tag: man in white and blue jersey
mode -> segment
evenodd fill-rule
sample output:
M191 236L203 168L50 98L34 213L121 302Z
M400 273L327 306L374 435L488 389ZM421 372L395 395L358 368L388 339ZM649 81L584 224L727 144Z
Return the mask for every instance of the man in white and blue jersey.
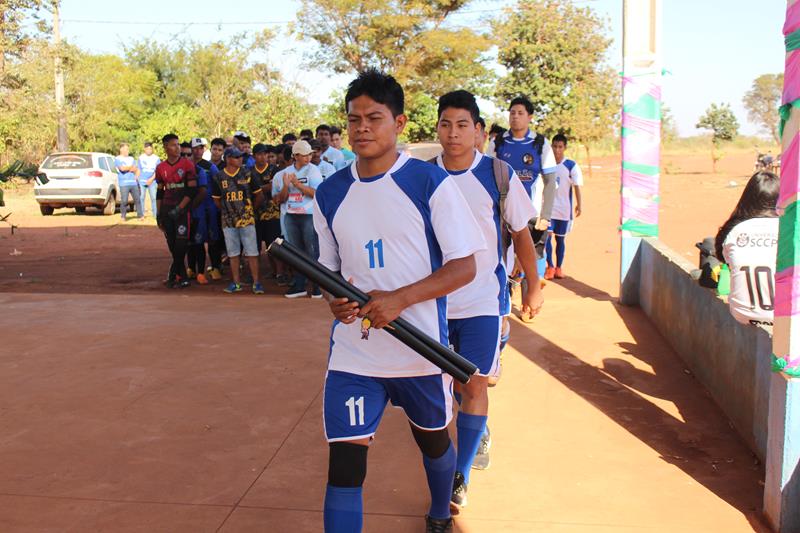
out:
M539 277L543 276L545 272L544 246L546 234L551 216L556 187L555 172L556 163L550 144L544 136L532 132L529 128L534 110L533 105L526 96L518 96L511 101L509 108L509 130L495 139L496 156L510 165L518 175L530 197L536 214L530 225L530 229L537 252ZM527 280L523 285L523 294L527 291Z
M448 312L449 340L455 351L478 366L478 373L465 385L455 384L460 406L457 422L457 466L451 500L456 508L466 506L470 469L486 428L488 409L488 378L497 375L502 318L509 306L505 260L504 226L509 230L519 262L532 284L522 303L524 314L536 315L543 303L536 267L535 249L527 224L535 215L530 199L519 178L507 164L485 155L475 148L476 136L481 132L479 108L473 95L463 89L446 94L439 99L437 134L444 152L436 158L436 164L449 173L463 194L482 232L487 248L475 254L476 275L472 282L448 295ZM504 169L507 182L496 172Z
M486 247L480 231L456 182L438 167L398 153L396 143L406 124L403 89L393 77L368 69L349 85L345 98L348 121L348 135L357 156L356 161L324 181L315 194L314 224L320 240L320 262L370 294L370 301L363 308L342 298L329 300L334 320L324 395L324 425L330 449L328 482L324 507L325 532L332 533L362 531L362 486L366 473L367 451L388 401L404 410L421 453L432 501L425 522L428 533L453 531L449 505L457 456L446 429L452 415L452 378L381 329L400 316L442 343L447 343L446 295L470 282L475 277L475 254Z
M576 162L565 157L565 153L567 146L567 137L562 134L556 134L552 140L552 148L558 165L556 172L558 185L555 198L550 229L556 240L556 262L553 261L553 250L549 234L546 243L546 251L548 267L545 273L545 279L563 279L564 275L562 269L566 248L566 236L571 231L573 219L581 215L582 207L581 188L583 184L582 173L580 167Z
M321 158L334 166L338 171L348 164L347 163L343 153L331 144L332 136L332 128L325 124L320 124L316 129L316 140L320 141L321 149Z

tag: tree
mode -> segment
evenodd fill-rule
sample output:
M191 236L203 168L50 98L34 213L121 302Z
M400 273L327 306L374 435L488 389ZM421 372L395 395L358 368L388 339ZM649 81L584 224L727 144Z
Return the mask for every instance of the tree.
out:
M507 73L498 80L495 90L495 98L501 107L506 107L509 101L520 94L525 94L533 102L535 123L538 131L549 134L561 131L567 132L587 146L611 133L619 108L619 88L615 72L606 65L604 58L612 41L605 36L606 28L604 23L592 10L553 0L519 0L515 6L506 9L502 17L493 24L493 33L503 37L498 43L498 60Z
M0 4L0 89L6 82L6 64L9 59L19 59L29 47L35 34L47 31L48 27L46 22L40 17L38 9L43 8L49 9L55 0L48 1L42 0L3 0ZM27 29L24 23L28 20L32 20L34 30Z
M420 94L437 97L451 90L464 88L481 95L488 93L489 72L485 64L485 54L491 46L491 40L471 29L447 27L445 22L467 4L467 0L303 0L294 31L301 38L314 40L318 46L306 59L311 67L337 73L356 73L372 66L393 75L404 87L409 105L406 113L415 125L408 133L409 140L419 140L432 132L431 127L422 127L425 114L429 114L429 103ZM413 116L419 111L420 117Z
M719 150L720 146L723 141L732 141L738 134L739 124L729 105L712 103L703 116L699 120L695 127L698 128L712 130L712 167L715 174L717 162L723 157Z
M678 131L674 116L671 110L667 105L662 103L661 110L661 133L662 143L668 143L674 141L678 136Z
M781 102L784 74L764 74L754 80L751 88L744 96L743 103L748 112L748 117L750 121L757 124L766 132L770 134L775 142L780 143L778 128L779 118L778 109Z

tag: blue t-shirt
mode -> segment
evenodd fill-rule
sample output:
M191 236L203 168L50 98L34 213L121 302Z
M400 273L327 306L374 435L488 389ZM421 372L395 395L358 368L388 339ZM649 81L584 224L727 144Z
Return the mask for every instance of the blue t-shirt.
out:
M535 183L541 174L555 172L556 162L549 143L545 138L541 153L534 145L535 134L528 130L523 138L515 139L509 130L503 136L503 141L497 151L497 157L509 164L516 173L530 197L534 197L533 188Z
M133 156L117 156L115 159L115 164L118 174L118 183L119 187L137 185L137 179L135 173L131 171L123 172L119 167L127 167L136 165Z
M161 161L159 157L155 154L148 155L144 154L141 154L138 159L138 164L140 171L140 181L144 182L151 178L155 173L156 168Z
M197 188L206 187L206 199L210 198L210 189L209 176L207 171L198 165L196 165L197 179ZM191 208L192 218L199 218L205 215L206 209L206 204L205 199L199 204L201 205Z
M298 170L294 165L292 165L277 173L273 179L272 183L273 187L273 196L276 196L282 189L284 176L288 174L295 174L300 183L316 190L319 185L324 181L318 167L312 164L308 164ZM307 196L300 190L294 186L290 186L288 192L288 198L282 211L289 214L304 214L311 215L313 212L313 198Z
M214 202L211 193L211 182L216 176L219 172L218 167L213 163L209 162L210 170L206 171L208 183L207 188L207 192L203 204L205 206L206 212L216 214L217 210L216 204ZM198 165L198 169L200 168Z

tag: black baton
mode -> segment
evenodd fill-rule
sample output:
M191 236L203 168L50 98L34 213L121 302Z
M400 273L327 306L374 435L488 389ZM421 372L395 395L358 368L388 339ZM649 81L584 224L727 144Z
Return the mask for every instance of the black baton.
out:
M383 328L391 335L462 383L467 383L472 375L477 371L477 367L454 351L435 340L404 319L398 318ZM268 248L269 255L287 264L307 277L337 298L346 298L363 306L369 301L369 296L317 261L310 258L302 251L279 237Z

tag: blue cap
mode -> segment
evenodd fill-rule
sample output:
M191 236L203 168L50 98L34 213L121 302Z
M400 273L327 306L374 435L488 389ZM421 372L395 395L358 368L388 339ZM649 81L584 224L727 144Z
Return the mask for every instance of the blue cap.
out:
M229 158L237 158L242 157L245 155L242 151L235 147L230 147L225 149L224 153L224 157Z

